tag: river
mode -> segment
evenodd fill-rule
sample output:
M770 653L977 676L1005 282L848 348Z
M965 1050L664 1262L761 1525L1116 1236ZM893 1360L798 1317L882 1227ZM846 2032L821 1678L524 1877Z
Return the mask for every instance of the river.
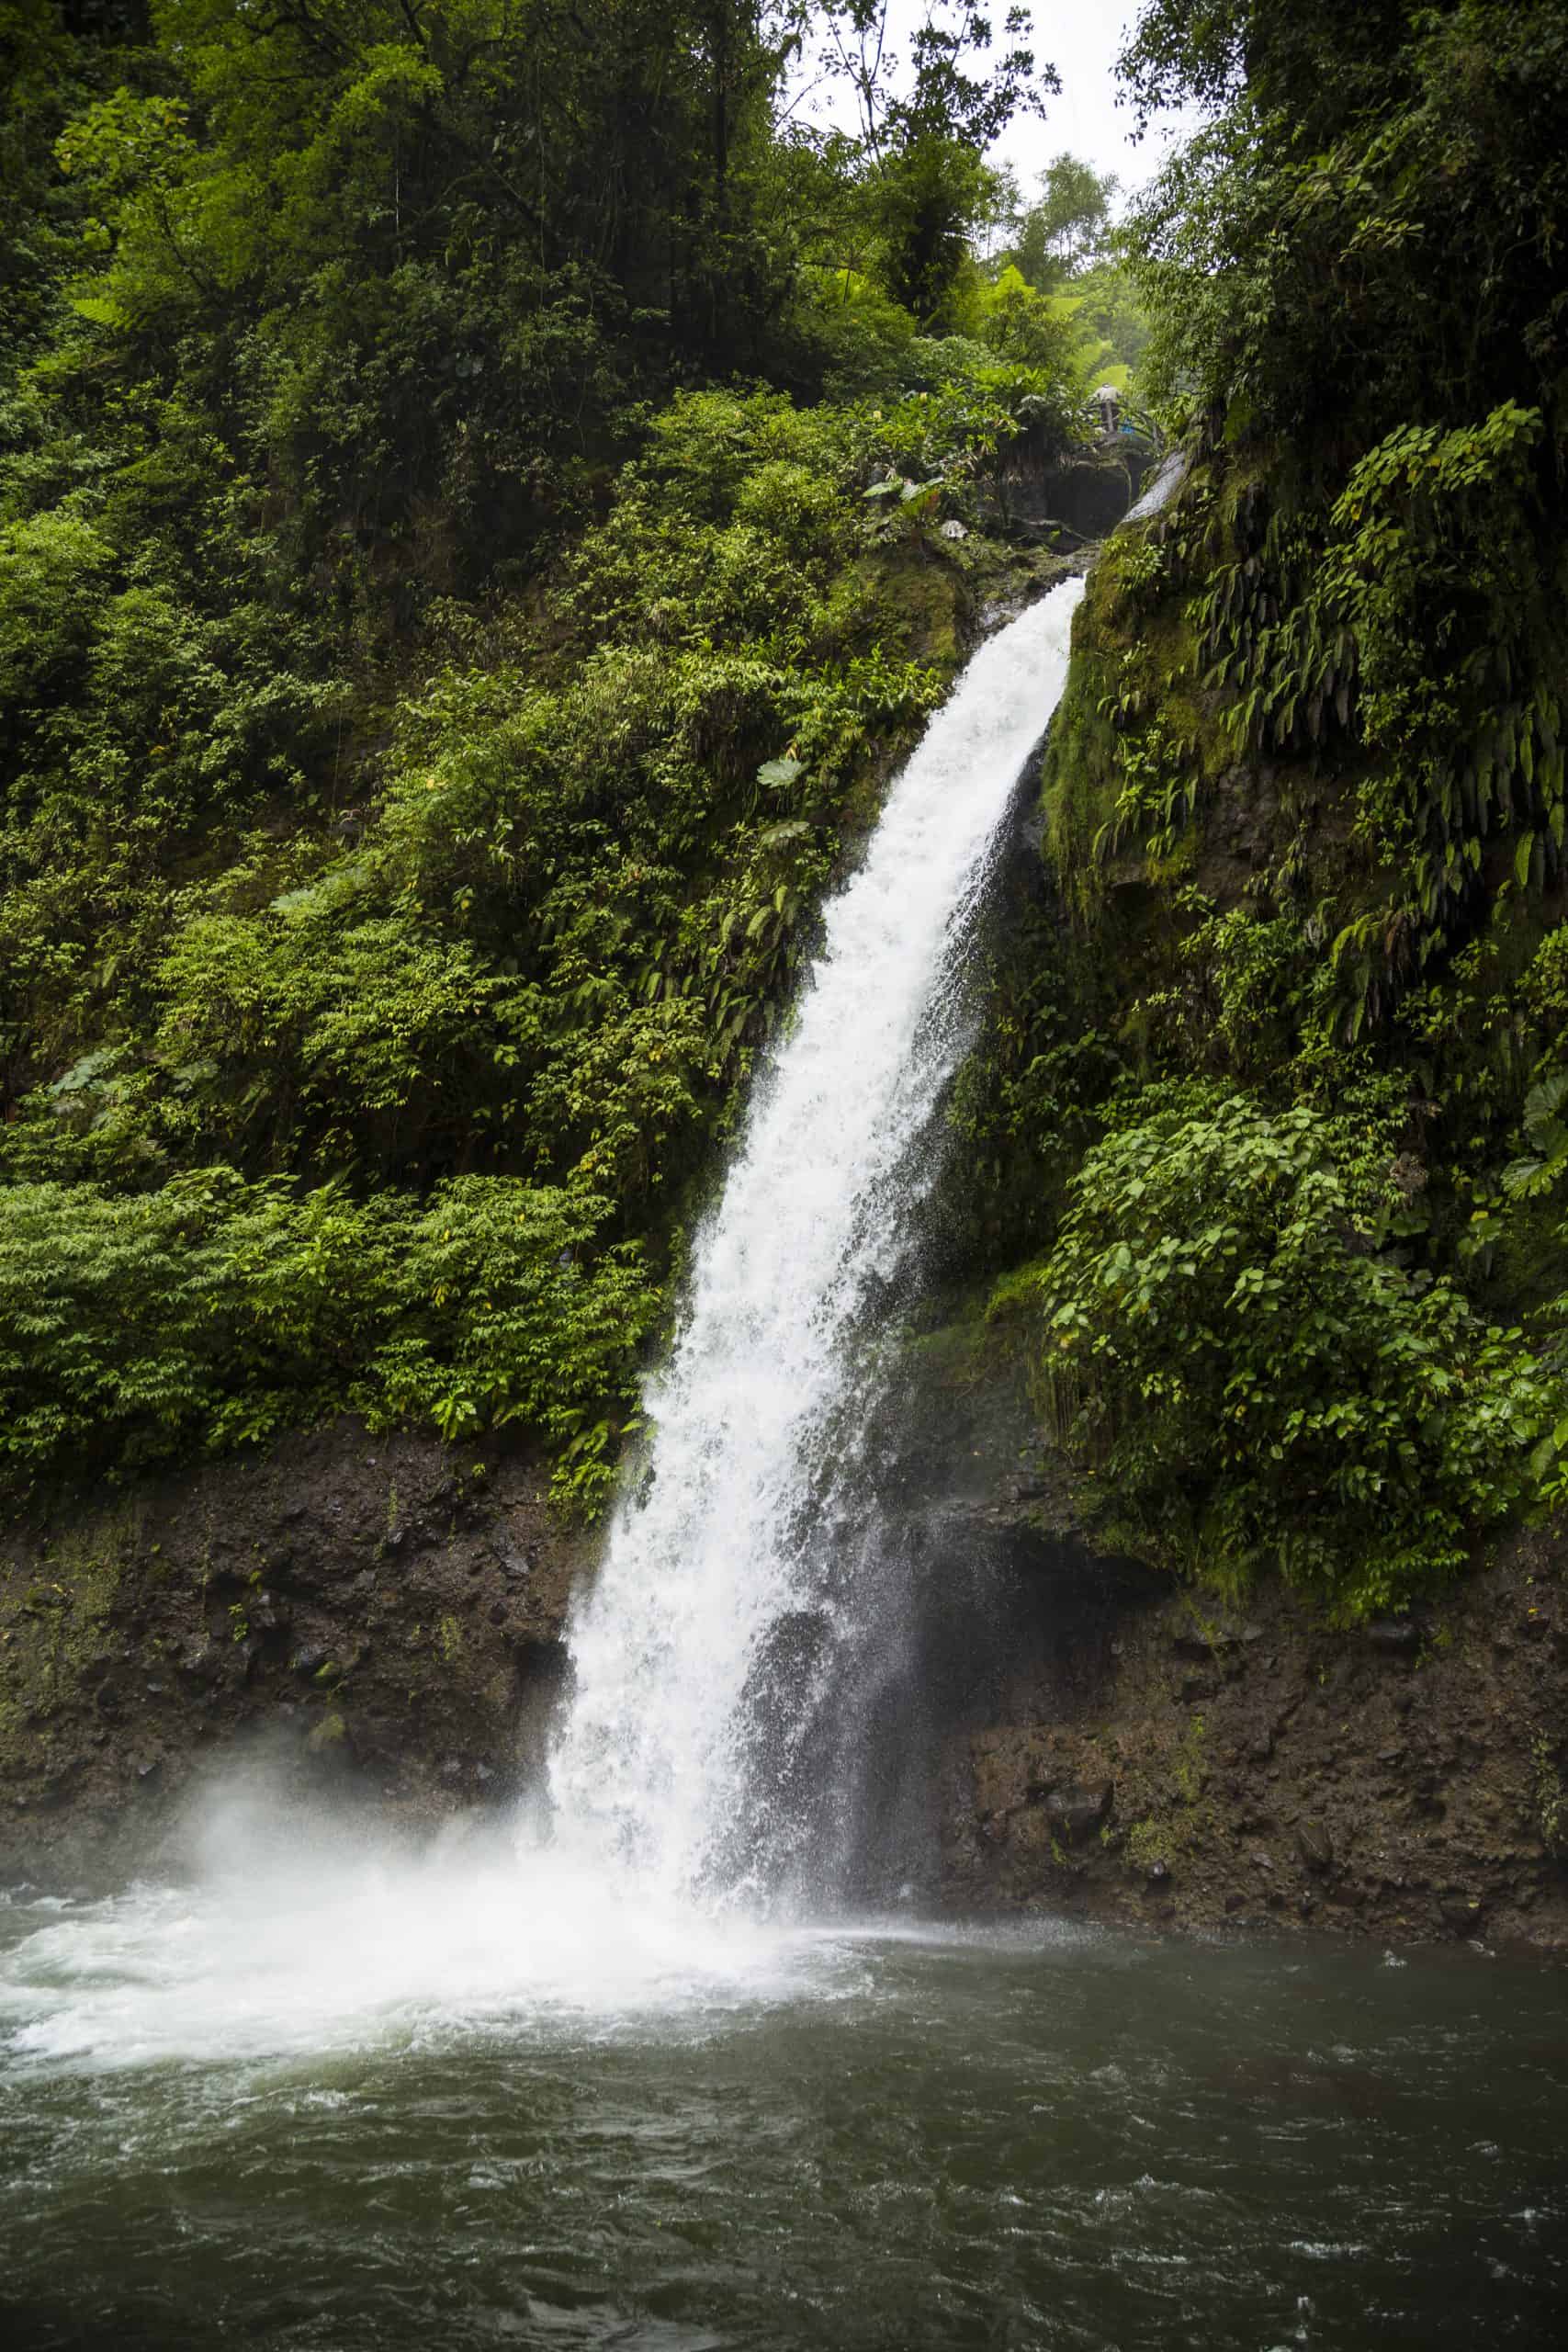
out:
M1043 2347L1209 2352L1560 2344L1568 2299L1568 2060L1561 1974L1475 1953L1142 1942L1039 1920L1002 1932L883 1923L790 1929L640 1918L509 1853L399 1862L340 1852L315 1874L253 1868L89 1904L13 1900L0 1914L0 2157L6 2214L0 2336L14 2352L150 2347L623 2347L623 2352Z

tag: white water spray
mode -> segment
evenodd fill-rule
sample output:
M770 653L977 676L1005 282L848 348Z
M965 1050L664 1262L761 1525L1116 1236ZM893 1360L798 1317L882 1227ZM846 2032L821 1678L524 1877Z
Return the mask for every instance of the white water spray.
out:
M813 1675L811 1642L789 1637L833 1614L831 1524L839 1449L853 1447L857 1383L854 1343L863 1306L897 1271L910 1245L914 1208L935 1171L926 1133L968 1032L958 973L1013 790L1066 683L1071 618L1083 584L1068 580L982 647L893 787L863 864L827 909L823 948L805 985L793 1026L761 1080L720 1202L699 1238L687 1321L647 1401L655 1430L649 1468L616 1510L601 1573L570 1628L576 1689L549 1775L562 1845L633 1873L652 1896L676 1902L715 1883L740 1883L766 1857L745 1849L787 1829L759 1798L759 1781L781 1786L791 1760L777 1754L781 1714L801 1734L811 1715L798 1686Z

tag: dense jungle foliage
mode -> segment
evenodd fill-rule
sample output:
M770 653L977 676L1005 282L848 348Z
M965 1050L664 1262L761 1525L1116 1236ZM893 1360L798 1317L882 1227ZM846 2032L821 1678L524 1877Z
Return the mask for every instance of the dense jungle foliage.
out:
M606 1480L693 1215L842 859L963 653L982 595L1042 576L1019 492L1089 436L1087 392L1130 378L1187 455L1180 493L1100 562L1044 776L1044 878L1005 906L981 1043L955 1093L948 1250L1028 1341L1043 1414L1115 1532L1148 1555L1232 1587L1275 1568L1349 1616L1436 1588L1492 1527L1567 1491L1568 889L1563 852L1568 12L1558 0L1148 2L1122 64L1138 111L1187 107L1202 124L1113 228L1114 188L1065 156L1028 199L987 160L1001 129L1053 95L1022 12L934 7L897 61L875 0L765 9L736 0L0 0L0 1474L16 1487L256 1438L344 1408L467 1435L515 1419L551 1442L562 1496L591 1505ZM856 130L811 128L795 94L821 65Z
M1115 544L1093 581L1044 783L1049 858L1068 926L1020 925L998 966L988 1050L968 1076L960 1114L987 1191L991 1262L1032 1247L994 1302L1032 1333L1043 1408L1129 1541L1225 1583L1274 1565L1350 1616L1434 1589L1511 1512L1567 1493L1568 878L1564 870L1568 518L1568 12L1558 0L1280 8L1268 0L1152 0L1123 62L1137 104L1200 106L1208 122L1139 201L1129 228L1151 317L1146 387L1184 437L1190 470L1173 504Z
M949 683L994 546L939 529L998 522L1011 479L1086 436L1084 393L1136 329L1136 310L1105 253L1106 191L1070 171L1031 206L984 159L998 129L1052 85L1015 11L998 56L976 9L937 10L896 68L875 8L761 10L739 0L4 0L0 175L0 1468L11 1486L231 1443L351 1405L377 1421L417 1412L454 1437L518 1419L556 1443L563 1492L590 1503L606 1475L691 1205L803 951L820 894L891 763ZM795 124L788 93L825 48L860 110L860 135Z

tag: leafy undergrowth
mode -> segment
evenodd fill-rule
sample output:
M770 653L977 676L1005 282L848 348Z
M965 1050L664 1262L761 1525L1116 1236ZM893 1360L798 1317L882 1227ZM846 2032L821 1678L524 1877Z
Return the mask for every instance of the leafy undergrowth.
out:
M1047 919L1002 937L983 1047L958 1096L969 1228L1034 1350L1043 1416L1124 1542L1225 1588L1276 1572L1351 1618L1437 1589L1503 1521L1567 1498L1568 926L1564 924L1568 405L1557 232L1566 166L1548 124L1568 96L1568 35L1551 7L1330 10L1314 31L1267 4L1196 12L1172 3L1146 10L1132 55L1143 96L1186 91L1221 111L1143 201L1134 223L1155 318L1149 375L1186 421L1189 475L1174 505L1116 543L1091 582L1043 781Z
M1010 483L1085 439L1085 368L1107 365L1104 333L1014 267L979 267L975 234L1008 196L981 153L1028 89L1027 52L964 73L974 34L924 38L866 141L792 130L781 97L795 36L750 10L507 9L486 0L351 0L262 13L226 0L0 11L0 1487L180 1457L341 1408L430 1418L453 1436L513 1419L557 1449L564 1491L590 1503L605 1484L688 1221L806 952L823 892L971 640L980 594L1041 577L1025 551L998 545ZM1111 319L1118 273L1102 256L1093 317Z

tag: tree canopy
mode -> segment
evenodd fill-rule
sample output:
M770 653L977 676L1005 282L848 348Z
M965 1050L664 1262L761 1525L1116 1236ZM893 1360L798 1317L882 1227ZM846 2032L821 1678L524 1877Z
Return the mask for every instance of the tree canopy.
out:
M899 71L885 59L863 137L807 130L788 117L786 80L829 18L745 0L107 0L6 6L0 364L0 1344L13 1404L0 1453L17 1476L222 1442L341 1405L430 1413L453 1433L520 1411L555 1439L574 1493L604 1477L687 1204L777 1013L855 812L952 675L964 576L942 515L992 522L1008 449L1070 442L1080 389L1062 338L987 302L967 232L991 197L986 142L1048 85L1015 10L999 60L976 9L934 9Z

